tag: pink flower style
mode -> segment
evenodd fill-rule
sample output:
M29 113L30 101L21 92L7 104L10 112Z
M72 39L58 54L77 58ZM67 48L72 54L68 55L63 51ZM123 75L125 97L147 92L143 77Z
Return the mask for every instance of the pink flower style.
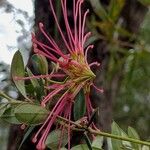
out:
M91 32L85 33L85 27L86 17L89 11L88 9L82 17L81 8L84 0L73 0L73 13L74 27L72 31L68 19L67 8L66 4L68 0L61 0L61 5L67 36L64 36L63 32L58 21L54 8L52 0L49 0L50 6L59 32L66 48L67 54L63 53L58 45L52 37L47 35L47 34L44 30L44 26L41 22L39 25L40 30L48 41L50 45L47 45L37 40L34 34L32 34L32 39L34 51L36 53L44 56L52 61L58 65L61 73L53 73L49 75L42 75L39 77L44 78L49 77L52 79L62 78L65 82L53 82L50 86L46 87L51 90L48 95L44 97L41 101L42 107L45 107L47 103L53 100L53 97L60 93L62 94L58 100L45 121L34 137L32 142L37 143L36 149L41 150L45 149L45 142L50 130L56 119L58 115L63 117L69 120L71 119L71 112L75 99L75 98L82 88L85 94L86 109L87 117L90 118L91 114L94 110L91 103L89 95L91 86L97 90L103 93L103 89L99 89L92 83L95 78L95 74L91 71L90 67L94 65L100 66L98 62L94 62L88 65L87 56L88 50L93 48L93 45L89 45L85 50L84 46L87 39L91 34ZM71 126L69 122L68 127L68 149L70 149L70 134Z

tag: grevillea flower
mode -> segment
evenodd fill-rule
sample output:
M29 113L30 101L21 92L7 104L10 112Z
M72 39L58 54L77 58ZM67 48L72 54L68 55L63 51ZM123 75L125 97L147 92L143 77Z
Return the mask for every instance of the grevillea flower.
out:
M90 118L91 113L93 112L93 108L89 96L90 92L90 88L93 87L101 92L103 91L97 88L93 83L93 81L96 77L94 73L91 71L90 67L94 65L99 65L99 63L95 62L88 64L87 57L88 50L93 48L93 45L90 45L86 48L84 48L86 40L91 34L91 32L85 33L85 27L86 17L89 11L89 10L85 11L84 15L82 15L81 10L82 5L84 0L73 0L73 23L74 25L72 30L68 21L67 6L67 0L61 0L61 5L66 31L67 36L65 36L58 21L54 8L53 3L54 0L49 0L50 5L58 30L66 48L67 53L64 53L59 46L52 37L47 34L44 29L44 25L40 22L39 25L40 30L48 41L50 44L45 44L37 40L36 36L32 33L32 39L34 51L36 53L42 55L46 57L58 65L61 73L55 73L48 75L39 76L42 77L49 77L55 80L62 78L63 82L54 82L46 88L50 88L50 93L41 100L41 104L44 108L48 102L52 101L54 96L58 94L62 94L58 99L55 105L52 109L50 113L45 121L34 137L32 142L37 142L37 150L41 150L45 149L45 142L50 130L56 119L58 115L63 117L69 120L71 119L71 111L76 97L79 92L83 89L85 94L85 98L86 108L87 117ZM68 126L68 149L70 149L70 123Z

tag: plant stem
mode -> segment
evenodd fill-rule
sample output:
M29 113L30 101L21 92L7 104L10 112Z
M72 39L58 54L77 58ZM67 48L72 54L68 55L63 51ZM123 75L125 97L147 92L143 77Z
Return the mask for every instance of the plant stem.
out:
M114 139L126 141L138 144L145 145L150 147L150 142L142 141L140 140L127 137L125 137L121 136L108 133L104 132L102 132L99 130L95 130L90 127L87 127L83 126L80 124L76 122L70 121L70 123L76 127L76 128L72 128L73 131L75 129L76 131L78 127L80 129L82 130L80 131L87 131L92 134L97 135L98 135L111 138ZM68 120L62 117L58 116L57 117L57 118L65 122L68 122Z
M150 142L142 141L140 140L127 137L123 137L121 136L108 133L94 130L92 128L88 128L88 131L92 134L101 135L102 136L111 138L115 139L122 140L135 143L139 144L144 145L150 146Z
M6 98L10 103L12 100L15 101L17 101L13 99L8 96L2 91L0 91L0 97Z

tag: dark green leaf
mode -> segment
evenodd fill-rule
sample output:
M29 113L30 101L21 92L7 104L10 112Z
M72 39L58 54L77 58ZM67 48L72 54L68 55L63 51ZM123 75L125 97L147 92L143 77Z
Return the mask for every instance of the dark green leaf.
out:
M32 84L34 88L36 88L40 86L37 79L30 79ZM27 72L30 78L31 76L32 78L33 74L29 68L27 68Z
M17 119L22 123L29 125L35 125L39 124L43 122L47 116L49 112L44 108L40 106L31 104L22 104L20 105L15 108L15 112L14 112Z
M99 16L102 20L106 20L107 18L107 13L99 0L90 0L91 6L92 4L93 9L97 16Z
M83 117L86 111L86 107L84 93L83 88L78 94L76 97L74 105L74 119L77 120Z
M85 144L80 144L82 145L78 145L71 148L71 150L88 150L88 146Z
M33 126L34 127L29 127L27 131L24 135L23 139L20 145L19 146L18 150L21 150L21 148L26 139L27 139L35 127Z
M92 150L92 147L91 142L87 134L88 133L84 133L84 138L89 150Z
M31 58L33 65L34 68L37 73L42 74L48 74L48 63L46 59L43 55L35 54L31 57Z
M33 91L36 95L37 100L41 100L41 99L44 94L44 87L43 83L41 79L40 80L34 79L30 79L32 84L32 87ZM29 68L27 68L27 72L30 77L34 75L33 74Z
M98 109L97 107L92 113L90 117L88 122L87 127L89 127L96 117Z
M48 136L46 140L46 146L51 149L54 150L58 150L58 149L61 143L61 147L63 147L67 144L68 140L68 134L66 129L62 130L57 129L57 130L52 131Z
M20 52L21 51L17 51L14 55L11 65L11 75L14 82L17 88L22 95L26 98L27 98L26 93L24 80L16 80L15 77L24 77L25 73L24 68L24 64L22 56Z
M109 15L112 20L115 21L117 20L123 7L125 3L125 0L112 0L110 1L109 10Z
M150 0L137 0L140 1L143 5L148 6L150 5Z

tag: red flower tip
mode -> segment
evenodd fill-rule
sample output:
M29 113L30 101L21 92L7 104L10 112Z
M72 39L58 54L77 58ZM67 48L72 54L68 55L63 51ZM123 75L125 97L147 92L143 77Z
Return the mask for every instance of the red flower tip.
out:
M40 22L39 25L40 28L43 28L44 26L42 22Z
M36 143L37 142L37 138L34 137L32 140L33 143Z

